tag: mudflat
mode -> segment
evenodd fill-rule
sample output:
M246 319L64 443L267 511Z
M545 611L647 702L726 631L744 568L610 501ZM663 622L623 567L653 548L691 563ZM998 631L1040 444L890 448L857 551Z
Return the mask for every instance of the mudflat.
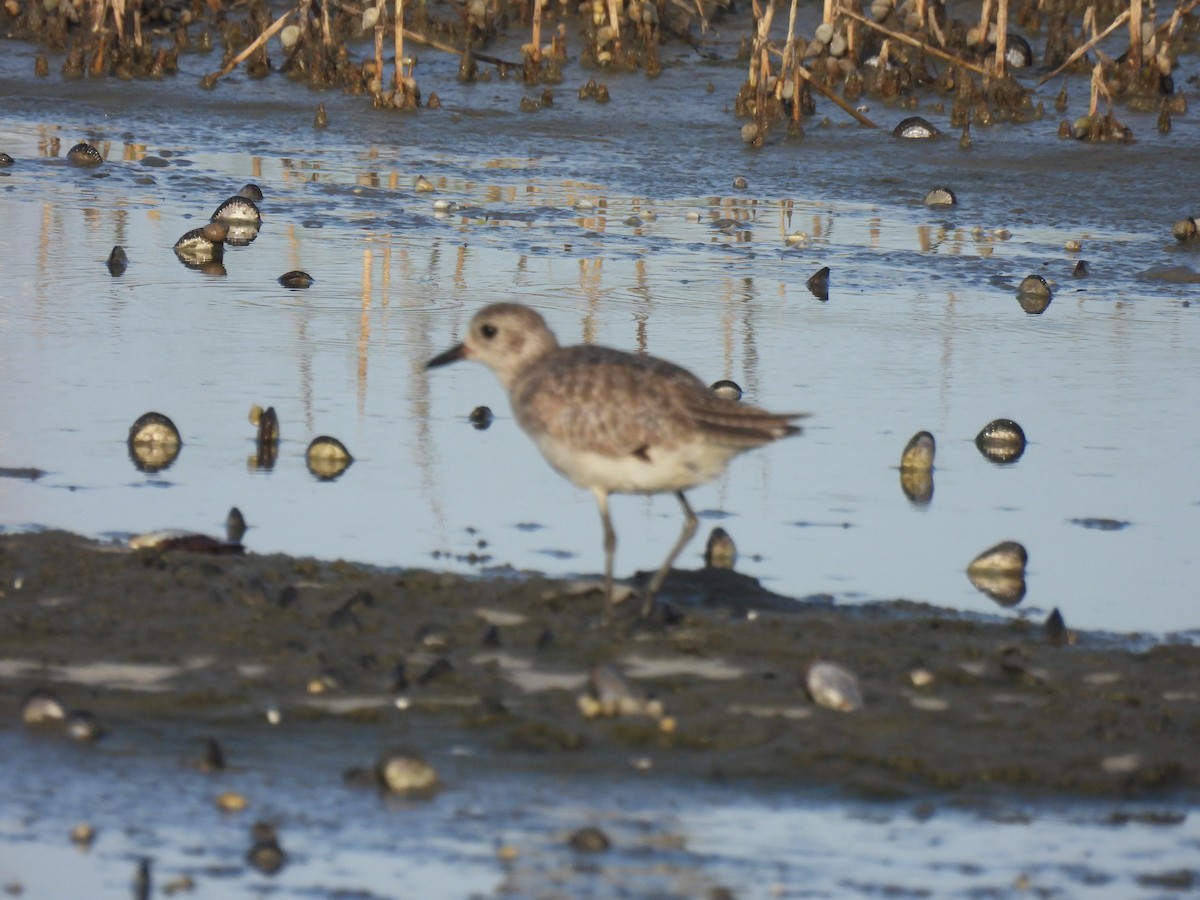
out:
M451 745L470 747L490 767L514 766L644 777L645 773L761 784L832 786L854 796L899 798L944 791L964 797L1013 794L1194 799L1200 784L1200 647L1070 631L1053 642L1039 621L987 619L905 601L853 607L779 597L732 571L672 572L653 620L642 622L629 601L602 627L599 587L504 571L473 577L286 556L127 549L59 531L0 535L0 695L15 728L23 699L33 689L52 690L68 708L88 708L111 733L143 724L260 728L264 715L377 731L380 753L398 742L434 760ZM856 674L865 705L850 713L817 707L802 690L801 672L817 659L835 662ZM593 665L610 666L655 713L584 717L579 702Z

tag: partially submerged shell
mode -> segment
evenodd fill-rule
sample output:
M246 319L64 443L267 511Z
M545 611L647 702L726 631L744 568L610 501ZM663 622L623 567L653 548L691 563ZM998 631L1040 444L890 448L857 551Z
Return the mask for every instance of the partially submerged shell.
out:
M827 266L821 268L806 281L806 286L814 296L823 302L827 302L829 298L829 290L830 268Z
M127 442L130 457L136 467L141 471L153 474L170 466L178 456L182 443L178 430L169 417L157 412L147 412L138 418L130 427Z
M437 791L442 785L436 771L420 757L407 751L398 750L383 754L377 762L375 768L375 773L382 787L392 793L407 795L427 795Z
M1026 549L1020 543L1013 541L1004 541L989 548L977 556L967 567L967 575L973 586L1004 607L1016 606L1024 597L1026 592L1025 572L1028 558Z
M1051 303L1052 297L1051 289L1044 276L1033 274L1023 279L1018 287L1017 297L1021 308L1028 314L1035 315L1043 313Z
M213 261L219 261L223 255L224 243L229 236L229 228L224 222L210 222L203 227L190 230L180 237L174 245L175 254L186 264L201 264Z
M743 395L742 389L735 381L724 379L713 383L710 387L711 392L719 398L737 401L741 399Z
M73 146L67 153L67 158L70 163L77 166L91 168L99 166L104 162L103 158L98 149L90 143L82 142Z
M1026 446L1026 437L1020 425L1011 419L999 418L990 422L980 431L975 440L977 448L988 460L1000 464L1008 464L1016 461L1022 456Z
M337 439L323 434L313 439L306 451L306 463L310 472L320 480L333 480L342 474L353 462L353 458L345 446Z
M486 406L477 406L471 412L468 417L469 421L476 430L486 430L490 427L494 420L494 415L491 409Z
M933 139L941 136L941 132L927 120L918 116L912 116L901 121L893 130L893 137L908 140L918 140Z
M125 250L120 245L116 245L112 249L109 256L106 261L106 265L111 275L115 277L121 276L126 270L128 266L128 258Z
M903 451L900 465L902 469L923 470L927 471L933 467L936 449L936 443L932 434L927 431L921 431L914 435L906 445Z
M314 281L313 277L306 272L299 270L292 270L278 277L278 282L286 288L293 289L306 289L312 285Z
M219 205L210 218L211 221L219 221L227 223L252 224L257 227L261 225L261 212L253 200L238 194L227 199Z
M31 692L26 696L22 706L22 720L25 725L43 725L53 723L62 723L66 718L66 709L56 695L49 691L39 689Z
M715 527L710 534L706 544L704 558L706 567L732 570L736 564L737 556L736 546L730 535L722 527Z
M979 554L968 566L968 571L1005 574L1019 574L1024 573L1029 558L1025 547L1017 541L1002 541Z
M802 681L805 692L814 703L829 709L845 712L857 711L863 707L863 701L856 677L847 669L836 663L824 661L817 661L808 666L802 677Z
M944 187L935 187L926 194L923 201L925 205L932 206L951 206L956 205L957 201L956 195L951 189Z

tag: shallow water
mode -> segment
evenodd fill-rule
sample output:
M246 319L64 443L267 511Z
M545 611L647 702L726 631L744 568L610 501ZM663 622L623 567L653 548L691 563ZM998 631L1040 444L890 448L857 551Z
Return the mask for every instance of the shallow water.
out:
M941 803L860 803L784 791L705 784L670 784L647 774L630 779L555 777L531 757L528 771L497 773L467 748L451 748L435 762L448 788L429 801L398 802L340 784L343 769L372 762L380 738L373 730L337 725L283 725L287 741L263 723L261 732L220 734L230 768L216 776L187 771L200 756L201 734L128 729L101 748L81 748L27 734L0 733L0 744L13 785L0 831L0 882L19 882L29 898L67 897L81 884L92 885L98 896L125 896L139 860L150 859L156 897L184 876L195 884L184 896L391 897L402 896L611 897L709 897L722 886L738 898L875 896L1016 897L1030 896L1151 897L1164 894L1163 880L1192 873L1200 838L1200 818L1172 805L995 802L963 807ZM246 865L251 823L273 821L288 859L281 873L268 877ZM571 832L588 825L600 827L613 843L605 853L576 852L565 846ZM215 796L232 789L251 804L244 813L222 813ZM82 820L98 833L90 849L74 848L67 835Z
M880 130L808 122L805 139L745 150L728 110L743 68L676 49L662 77L608 76L614 102L604 107L574 97L587 73L571 68L552 108L520 115L516 83L456 84L453 60L426 50L417 74L445 107L408 116L374 113L363 100L235 74L207 93L196 83L217 57L183 56L179 78L156 85L32 78L33 49L9 44L0 60L0 144L18 163L0 175L5 215L0 321L0 465L46 469L37 482L0 478L0 526L11 530L51 526L116 537L167 527L218 533L230 505L245 512L250 549L472 571L494 565L593 574L603 565L594 501L553 474L511 420L503 394L486 369L466 364L426 374L422 362L459 339L472 312L489 300L519 299L541 308L561 338L646 350L686 365L705 379L734 378L760 406L812 412L804 436L740 458L722 480L691 495L706 521L680 565L699 566L704 530L719 523L738 541L741 568L784 595L830 594L840 603L903 596L970 611L1001 611L965 578L966 562L1000 539L1020 540L1029 550L1028 594L1013 614L1041 617L1057 605L1071 627L1164 634L1196 630L1196 563L1187 537L1200 522L1193 449L1200 441L1192 400L1200 386L1199 254L1173 245L1170 223L1195 211L1182 185L1200 142L1194 116L1160 136L1151 115L1117 111L1139 138L1135 146L1085 146L1055 137L1058 114L1030 124L973 129L974 143L900 144L887 131L910 111L869 104ZM170 245L249 179L264 187L264 227L253 245L228 251L223 278L185 269ZM617 497L618 574L655 568L678 529L674 500ZM170 469L148 476L132 467L123 443L130 422L151 408L173 417L186 445ZM915 507L899 489L898 456L910 435L928 428L940 443L932 504ZM984 423L1001 416L1018 420L1031 440L1023 459L1005 468L986 462L971 442ZM302 462L308 440L324 432L341 438L357 460L337 482L317 482ZM285 437L274 471L255 471L249 406L274 405ZM1016 284L1028 273L1045 274L1057 293L1044 315L1028 316L1016 302ZM97 141L108 161L94 172L67 166L65 149L85 137ZM960 204L948 211L926 209L920 197L938 183L954 187ZM803 284L821 265L832 267L830 301L821 304ZM301 267L317 279L307 292L282 289L275 277ZM112 279L103 264L114 243L127 248L129 271ZM480 403L498 413L491 430L475 432L465 418ZM736 33L715 37L714 50L732 61ZM1082 111L1086 85L1072 80L1070 117ZM318 99L330 110L327 131L310 125ZM1083 527L1090 518L1129 523L1119 531ZM433 211L436 197L467 207L449 216ZM436 195L413 192L420 174L435 181ZM794 230L811 235L805 250L783 242ZM1091 263L1089 278L1069 277L1077 257ZM929 100L919 112L947 125ZM1037 95L1051 107L1058 81ZM1195 70L1185 57L1178 84Z

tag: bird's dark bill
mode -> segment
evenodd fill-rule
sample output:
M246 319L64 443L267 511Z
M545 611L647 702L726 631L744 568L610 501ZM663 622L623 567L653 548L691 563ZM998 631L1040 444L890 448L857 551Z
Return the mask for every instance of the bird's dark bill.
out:
M466 352L465 344L459 344L434 358L426 364L426 369L430 369L446 365L465 358Z

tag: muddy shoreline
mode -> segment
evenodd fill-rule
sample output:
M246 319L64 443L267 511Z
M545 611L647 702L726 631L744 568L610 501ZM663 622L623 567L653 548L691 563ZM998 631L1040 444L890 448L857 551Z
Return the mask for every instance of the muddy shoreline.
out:
M51 689L71 708L89 708L112 734L140 725L180 723L182 731L259 727L270 709L289 721L376 731L380 753L400 743L437 764L451 746L472 748L482 765L597 774L697 778L792 787L833 787L854 796L900 799L942 792L967 797L992 794L1195 800L1200 781L1195 749L1200 730L1199 647L1165 644L1144 648L1081 632L1074 646L1052 646L1040 627L1023 621L994 622L908 602L849 608L780 599L739 575L714 571L672 575L663 592L671 613L644 627L622 612L611 627L598 627L600 595L563 582L515 574L473 578L275 555L216 556L176 551L129 550L54 531L0 536L0 690L11 727L19 727L22 700L33 688ZM645 716L584 719L577 706L590 665L607 662L622 672L636 691L659 698L671 723ZM849 715L814 706L797 687L801 665L817 657L839 662L858 674L866 708ZM911 673L922 668L933 675L930 684L915 687Z

